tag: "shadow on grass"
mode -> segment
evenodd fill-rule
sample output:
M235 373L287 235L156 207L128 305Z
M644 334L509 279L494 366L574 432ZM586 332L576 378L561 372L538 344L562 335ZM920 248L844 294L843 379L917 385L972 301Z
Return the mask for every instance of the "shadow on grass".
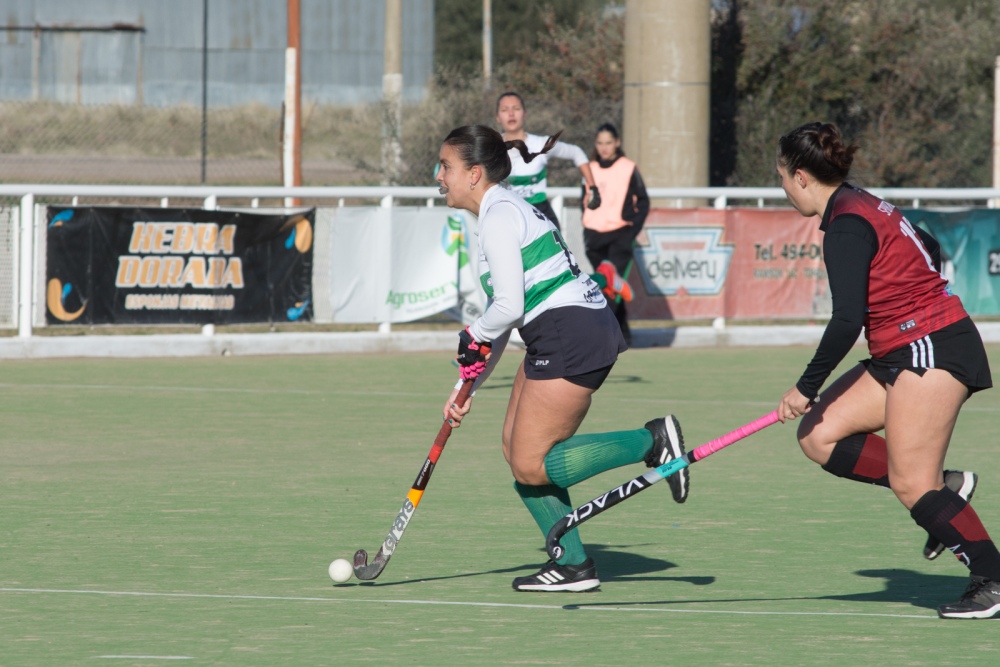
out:
M762 598L705 598L694 600L664 600L633 602L616 602L573 604L566 608L616 606L687 605L689 604L753 602L808 600L830 600L887 603L909 603L915 607L934 609L940 604L958 599L968 582L967 577L928 574L909 570L895 569L857 570L856 576L884 580L882 589L869 592L838 595ZM689 579L707 579L707 583L714 583L714 577L694 577ZM628 578L621 581L633 580Z
M610 547L602 545L587 545L587 551L594 558L602 583L617 582L685 582L700 586L713 583L716 578L709 576L683 577L660 576L654 574L677 567L674 563L662 559L650 558L626 551L616 550L642 545L623 545L619 547ZM378 582L374 581L352 582L338 586L386 586L403 585L506 573L530 574L541 567L542 563L527 563L511 567L436 577L427 577L402 581ZM539 549L542 553L542 558L546 558L544 549Z

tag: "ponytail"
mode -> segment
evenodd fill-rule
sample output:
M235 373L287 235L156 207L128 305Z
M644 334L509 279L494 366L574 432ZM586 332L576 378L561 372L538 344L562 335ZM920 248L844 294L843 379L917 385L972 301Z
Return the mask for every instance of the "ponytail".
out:
M540 151L536 153L529 152L525 143L521 140L513 140L504 142L507 150L513 148L517 149L525 163L530 163L533 159L539 155L547 153L552 149L562 134L562 129L558 133L548 138Z
M497 183L507 178L511 170L511 164L508 152L511 148L517 149L526 163L531 162L534 158L551 150L562 132L548 138L541 151L534 153L529 152L525 143L520 140L504 141L502 135L494 129L481 125L472 125L457 128L451 131L443 143L454 147L460 158L467 169L477 165L483 167L488 182Z

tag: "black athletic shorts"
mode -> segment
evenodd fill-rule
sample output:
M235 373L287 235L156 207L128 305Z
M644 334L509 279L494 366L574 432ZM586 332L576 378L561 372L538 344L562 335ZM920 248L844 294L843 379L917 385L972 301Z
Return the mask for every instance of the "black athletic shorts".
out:
M574 306L552 308L518 330L527 347L524 365L526 378L536 380L563 378L580 385L595 389L599 387L610 371L620 353L627 349L620 327L611 310L607 307L596 309Z
M992 387L992 382L988 359L979 332L971 318L967 317L877 358L871 358L862 362L873 377L889 385L893 384L901 371L908 370L922 376L930 367L947 371L966 386L971 393Z

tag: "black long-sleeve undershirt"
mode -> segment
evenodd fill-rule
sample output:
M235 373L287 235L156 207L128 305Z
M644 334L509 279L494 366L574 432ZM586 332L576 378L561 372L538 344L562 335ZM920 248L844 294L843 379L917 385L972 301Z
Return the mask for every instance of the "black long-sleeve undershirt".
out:
M849 214L836 217L825 232L823 247L833 305L832 316L825 330L815 354L795 387L807 398L813 399L831 373L850 351L862 331L867 306L868 286L871 262L878 249L878 236L870 223L860 216ZM935 238L917 226L915 230L930 255L936 271L941 271L941 248Z
M877 235L872 227L864 218L854 215L843 215L836 218L824 234L823 249L833 304L831 319L824 332L815 354L795 386L806 398L813 399L827 378L853 347L863 328L867 302L870 266L878 248Z

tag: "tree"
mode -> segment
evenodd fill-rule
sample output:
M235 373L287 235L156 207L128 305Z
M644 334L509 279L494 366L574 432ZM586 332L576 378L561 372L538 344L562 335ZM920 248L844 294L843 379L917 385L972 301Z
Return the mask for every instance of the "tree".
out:
M520 52L537 44L544 14L550 14L557 25L573 25L580 15L596 11L606 4L600 0L549 0L545 3L534 0L498 0L491 3L494 68L500 67L517 57ZM435 68L468 76L481 73L483 55L482 40L483 0L435 0Z
M824 0L733 0L716 21L716 29L737 19L742 42L736 74L735 135L737 139L735 167L728 180L733 185L773 185L774 151L779 135L805 122L820 120L836 122L846 136L860 145L855 171L865 185L889 187L963 187L989 185L992 114L993 62L1000 49L1000 10L993 0L881 0L877 3Z
M607 121L620 125L622 113L623 67L623 21L621 15L597 9L578 11L572 22L561 21L556 10L550 7L538 12L531 39L508 56L506 62L495 69L491 88L487 87L479 72L468 72L464 67L439 67L426 101L406 111L403 131L405 172L402 178L404 184L429 185L442 140L453 127L470 124L494 125L496 97L503 91L515 90L524 96L528 108L527 129L534 134L550 134L563 130L562 140L580 145L589 153L597 126ZM572 163L559 160L549 164L549 181L554 185L573 185L579 183L579 173Z

